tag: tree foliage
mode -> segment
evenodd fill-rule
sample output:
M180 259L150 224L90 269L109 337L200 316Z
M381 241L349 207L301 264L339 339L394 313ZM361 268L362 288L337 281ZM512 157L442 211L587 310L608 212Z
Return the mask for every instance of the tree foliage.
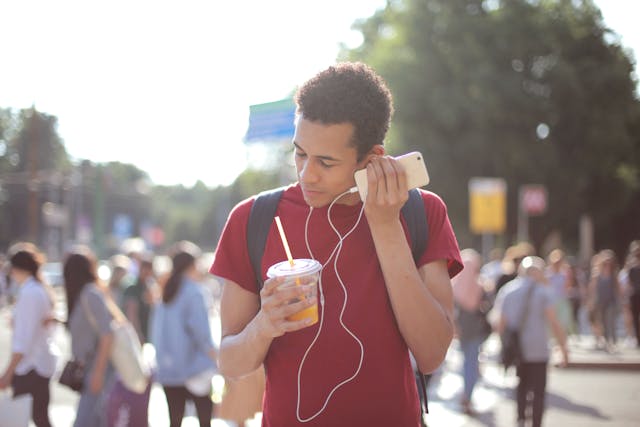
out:
M150 241L150 249L161 252L174 242L180 240L191 240L207 250L213 250L230 211L234 205L259 191L281 184L279 170L247 170L229 187L210 188L200 181L190 188L182 186L153 186L146 172L133 165L120 162L95 163L88 160L71 161L56 130L57 119L33 109L16 111L0 108L0 217L0 244L4 248L18 240L34 241L46 250L52 258L58 258L71 243L88 243L103 258L117 252L125 238L144 235L146 229L162 230L165 240L155 247ZM54 205L66 213L66 219L53 224L46 217L45 205ZM117 223L124 220L126 226L122 230Z
M367 61L386 78L393 92L396 111L390 137L390 147L395 151L417 149L424 153L432 178L431 188L444 197L462 246L474 245L475 240L468 230L468 181L472 176L504 177L508 184L508 227L505 236L506 244L515 239L518 189L522 184L545 184L549 194L549 206L546 216L531 221L531 235L538 247L552 230L561 231L568 245L576 246L579 216L587 213L595 220L597 245L623 249L632 233L637 236L640 230L637 219L640 215L640 112L638 100L634 96L633 63L604 26L600 12L591 1L548 0L544 1L418 0L396 0L370 18L355 24L365 39L360 47L342 52L342 59Z

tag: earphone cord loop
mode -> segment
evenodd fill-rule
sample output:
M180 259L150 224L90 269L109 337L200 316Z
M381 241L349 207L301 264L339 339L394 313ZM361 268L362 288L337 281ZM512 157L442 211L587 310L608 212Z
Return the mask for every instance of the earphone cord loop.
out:
M358 344L360 348L360 356L358 366L356 370L352 376L344 380L335 386L328 395L322 407L313 415L307 418L301 418L300 413L301 387L301 375L304 364L308 355L315 344L321 332L324 321L324 311L325 307L321 273L318 285L320 294L321 314L319 327L314 338L306 350L300 363L297 375L297 392L296 415L299 422L307 422L312 420L323 412L332 396L341 386L346 384L354 379L359 373L362 366L364 354L364 348L363 344L353 332L344 324L343 317L347 305L348 297L348 292L344 284L338 271L337 264L338 258L342 248L343 242L358 226L362 217L364 210L364 203L361 209L357 220L354 226L342 237L339 232L331 220L330 215L331 210L336 201L345 195L352 192L349 189L335 198L327 210L327 220L339 239L338 243L322 266L323 270L334 256L334 269L337 278L344 292L344 299L339 318L342 327ZM305 223L305 243L311 259L315 259L311 250L308 237L308 228L313 208L311 206Z

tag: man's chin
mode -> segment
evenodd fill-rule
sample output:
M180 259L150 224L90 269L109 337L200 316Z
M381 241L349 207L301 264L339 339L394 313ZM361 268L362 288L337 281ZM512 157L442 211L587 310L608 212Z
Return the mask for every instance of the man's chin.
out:
M326 196L324 197L319 196L321 195L313 195L305 193L303 193L303 196L305 201L308 206L315 208L320 208L329 204L331 202L326 200Z
M345 194L340 197L339 198L340 194L334 195L328 195L325 193L302 193L306 204L314 208L321 208L329 205L335 200L337 204L342 204L353 205L359 203L360 199L358 194Z

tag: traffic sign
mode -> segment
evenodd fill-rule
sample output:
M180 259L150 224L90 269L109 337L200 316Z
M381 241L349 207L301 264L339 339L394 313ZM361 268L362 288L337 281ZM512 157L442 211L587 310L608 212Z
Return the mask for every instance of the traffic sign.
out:
M294 100L289 98L278 101L250 106L249 126L244 139L244 143L250 143L274 141L280 141L284 139L292 139L295 129L294 125L296 106Z
M506 181L501 178L473 178L469 181L470 213L470 227L471 231L478 234L493 233L503 233L506 227Z
M520 209L529 216L541 215L545 213L547 208L547 191L544 185L523 185L520 189Z

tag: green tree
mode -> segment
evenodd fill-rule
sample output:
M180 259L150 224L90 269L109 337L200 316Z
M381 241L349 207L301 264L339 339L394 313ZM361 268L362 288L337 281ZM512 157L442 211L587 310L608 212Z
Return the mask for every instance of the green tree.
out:
M63 144L57 133L57 118L40 112L33 108L15 112L11 110L3 110L0 119L0 137L3 154L0 158L0 177L3 199L2 230L1 239L5 245L16 239L27 239L38 242L43 238L44 228L42 222L42 207L45 202L61 203L62 188L65 181L65 175L69 173L71 165Z
M396 111L389 144L393 152L417 149L424 153L432 178L431 188L445 198L461 245L468 246L478 243L468 230L468 180L475 176L499 176L508 181L508 229L505 236L506 244L516 239L517 190L521 184L542 183L549 189L549 209L546 215L531 222L531 237L538 247L551 231L560 230L569 245L576 246L579 216L587 213L595 219L597 245L613 247L621 251L631 233L639 234L640 169L639 102L634 96L635 82L632 77L633 64L604 25L599 11L591 1L549 0L532 1L518 0L488 2L479 0L394 0L373 16L356 24L365 39L359 48L343 51L341 58L366 61L379 71L389 83L394 96Z

